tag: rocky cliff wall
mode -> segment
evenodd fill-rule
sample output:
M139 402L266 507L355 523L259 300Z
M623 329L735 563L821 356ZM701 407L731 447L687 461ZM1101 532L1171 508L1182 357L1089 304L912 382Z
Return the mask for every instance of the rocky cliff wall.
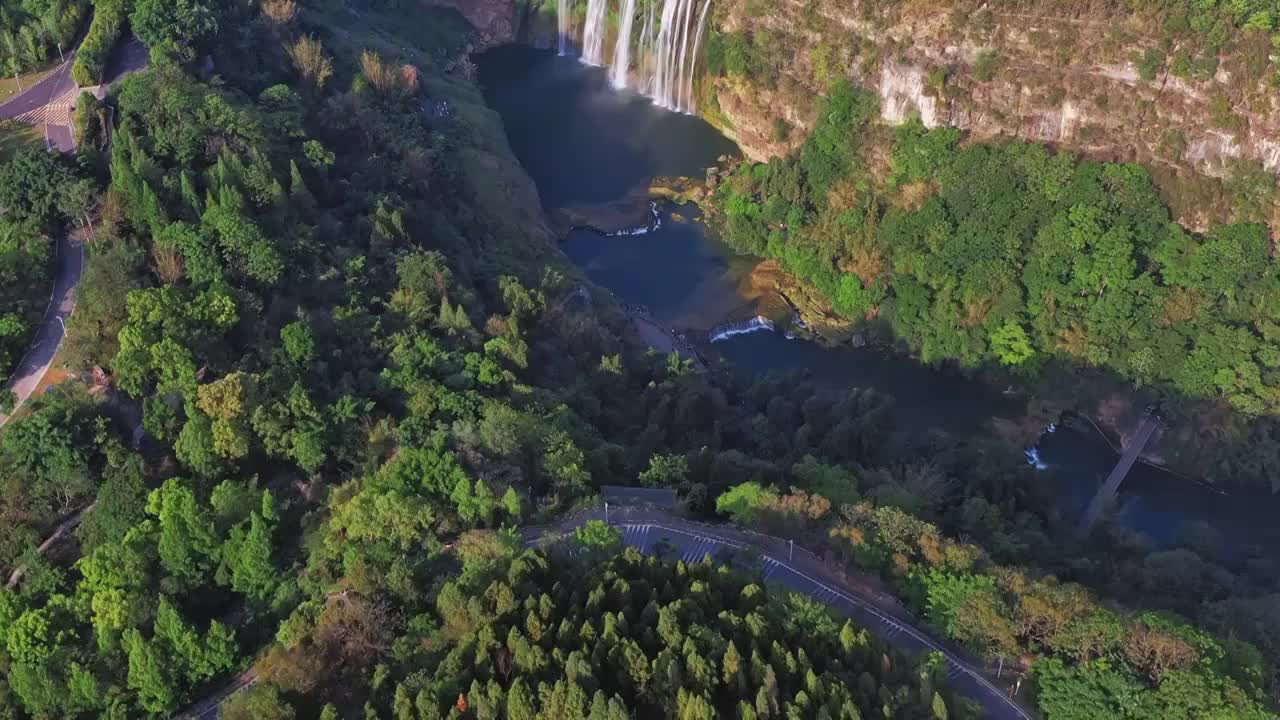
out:
M1137 161L1150 167L1168 193L1190 196L1169 198L1186 224L1197 227L1230 213L1220 185L1206 187L1202 179L1265 175L1271 183L1280 171L1280 98L1270 37L1241 35L1219 52L1207 53L1190 42L1160 37L1145 20L1127 15L1100 23L1072 16L1068 2L1057 13L1002 13L970 3L877 3L864 0L776 0L762 13L762 0L716 0L715 23L724 38L735 39L751 56L752 72L722 76L703 86L703 93L715 96L720 114L711 113L755 160L782 154L802 141L813 121L813 96L841 75L881 95L883 120L896 125L917 114L927 126L951 125L978 139L1009 137L1046 143L1099 159ZM1252 220L1274 220L1274 208L1262 208Z
M478 43L481 49L515 41L519 27L520 10L524 3L513 0L423 0L429 5L452 8L458 11L476 30Z

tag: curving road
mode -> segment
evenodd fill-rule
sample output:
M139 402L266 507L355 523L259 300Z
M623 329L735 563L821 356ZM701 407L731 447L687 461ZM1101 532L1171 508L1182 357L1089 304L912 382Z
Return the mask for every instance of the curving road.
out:
M975 663L914 626L911 622L888 611L872 592L851 590L819 578L811 562L782 560L742 533L726 529L726 533L661 514L649 514L652 521L634 520L614 521L612 526L622 531L625 544L652 555L661 547L668 548L686 562L696 562L709 555L718 560L728 553L746 551L761 558L764 579L812 597L830 606L895 647L911 653L938 652L945 658L947 680L958 693L978 703L987 717L999 720L1032 720L1032 715L1008 697L1008 690L996 686L980 671ZM549 529L526 529L526 540L542 539L562 535L592 519L601 519L597 513L586 513Z
M50 367L65 335L65 321L75 308L75 289L80 279L84 263L84 246L68 237L61 237L56 244L56 265L53 292L43 319L32 340L32 344L5 386L17 396L16 412L37 389ZM0 413L0 426L6 424L11 417Z
M75 143L70 124L71 111L79 95L79 87L71 77L71 69L75 53L70 52L63 63L38 82L0 106L0 118L13 119L31 125L44 126L49 144L64 152L75 150Z

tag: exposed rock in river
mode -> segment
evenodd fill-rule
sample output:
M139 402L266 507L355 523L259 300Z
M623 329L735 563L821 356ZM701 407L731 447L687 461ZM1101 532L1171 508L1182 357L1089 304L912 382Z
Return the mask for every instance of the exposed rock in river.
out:
M649 227L653 221L653 212L649 195L644 192L634 192L627 197L616 201L590 205L580 205L567 208L560 208L550 212L551 223L558 237L562 237L575 227L584 227L593 229L605 234L615 234Z

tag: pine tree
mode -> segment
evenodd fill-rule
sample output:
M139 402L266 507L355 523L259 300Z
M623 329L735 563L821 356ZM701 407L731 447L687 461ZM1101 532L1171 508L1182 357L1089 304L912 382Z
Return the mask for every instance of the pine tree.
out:
M188 170L182 172L180 179L180 187L182 198L191 212L191 217L199 219L203 214L204 210L204 205L195 184L195 180L193 174Z
M175 709L177 702L177 693L170 671L170 665L155 646L145 640L137 630L131 629L126 631L124 641L128 651L128 686L138 693L137 698L142 707L151 713L163 714Z
M726 686L733 687L740 684L742 659L735 644L731 639L722 659L722 665L723 681Z
M511 686L507 694L507 714L508 720L536 720L538 715L537 704L534 695L523 678L517 678Z
M755 714L760 720L769 720L772 716L768 693L765 687L761 686L757 691L754 706Z
M288 217L290 209L289 197L279 179L275 177L272 181L269 191L271 198L271 206L278 219L283 219Z
M407 688L402 684L397 684L395 691L392 710L396 720L416 720L417 714Z
M522 517L522 504L520 496L513 487L509 486L502 498L502 507L509 520L516 524L519 523Z
M309 189L296 162L291 159L290 164L290 198L298 213L303 217L310 217L316 209L318 204Z
M935 692L932 698L931 709L934 720L948 720L948 711L947 706L941 695Z

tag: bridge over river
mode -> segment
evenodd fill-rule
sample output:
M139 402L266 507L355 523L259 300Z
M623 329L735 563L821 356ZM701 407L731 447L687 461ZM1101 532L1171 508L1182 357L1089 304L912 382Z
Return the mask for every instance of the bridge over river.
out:
M1117 464L1111 472L1105 482L1091 501L1083 517L1080 528L1082 534L1087 534L1097 522L1105 510L1112 506L1123 481L1147 445L1159 424L1158 418L1148 413L1143 419L1136 433L1124 450Z

